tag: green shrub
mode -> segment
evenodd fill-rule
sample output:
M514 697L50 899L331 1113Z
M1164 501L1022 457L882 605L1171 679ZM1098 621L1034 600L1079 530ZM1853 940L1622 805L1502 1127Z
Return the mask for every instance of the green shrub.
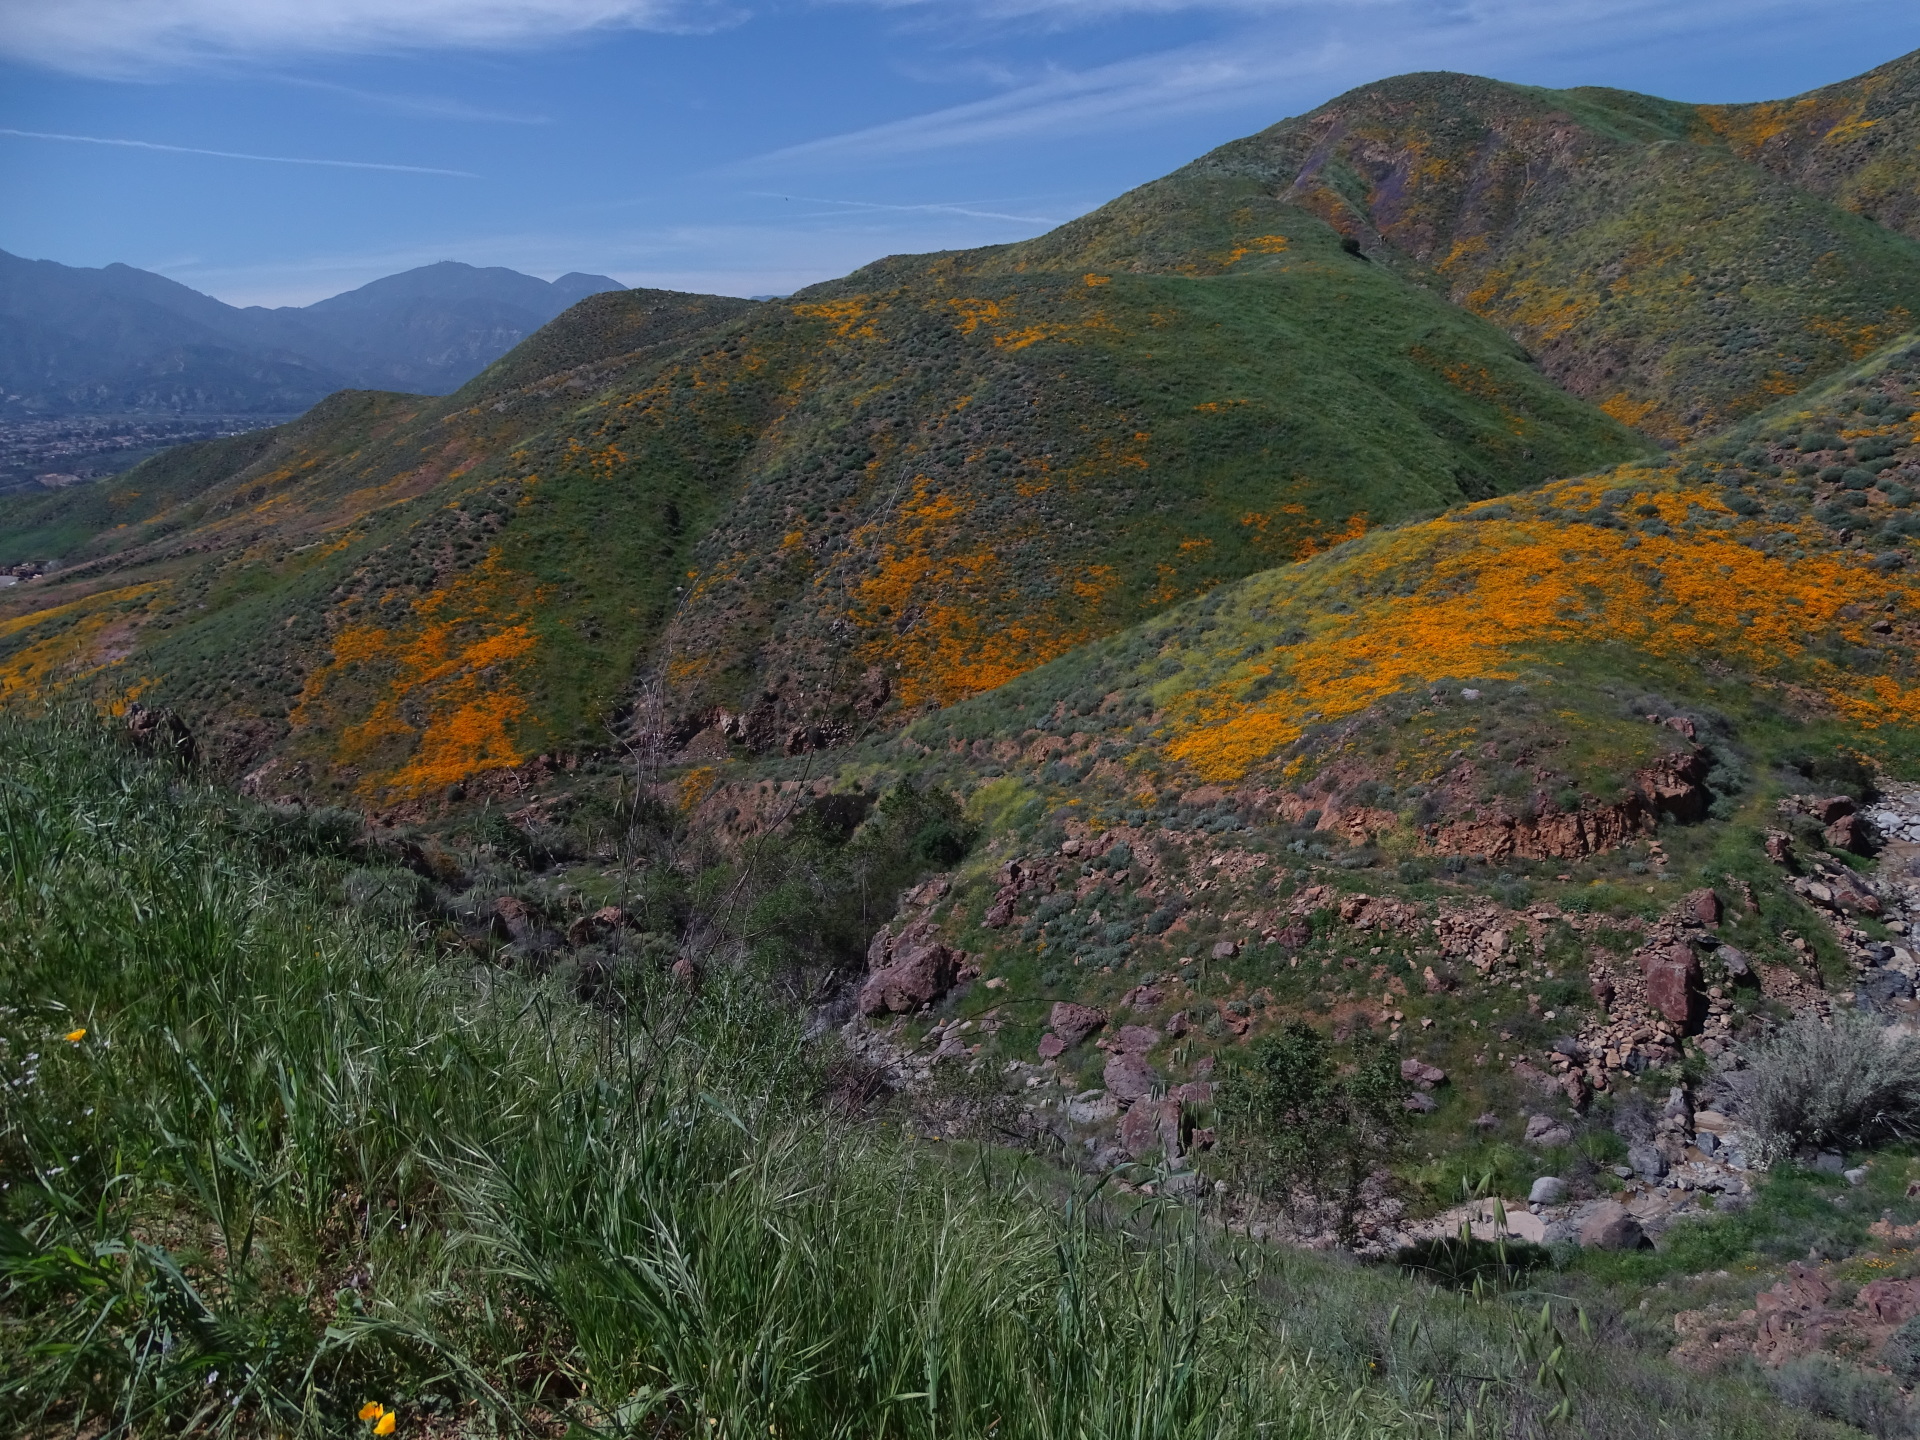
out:
M1758 1135L1768 1156L1775 1158L1807 1149L1869 1145L1912 1134L1920 1123L1920 1038L1894 1038L1871 1018L1854 1010L1839 1010L1829 1023L1810 1013L1799 1016L1750 1053L1742 1116Z

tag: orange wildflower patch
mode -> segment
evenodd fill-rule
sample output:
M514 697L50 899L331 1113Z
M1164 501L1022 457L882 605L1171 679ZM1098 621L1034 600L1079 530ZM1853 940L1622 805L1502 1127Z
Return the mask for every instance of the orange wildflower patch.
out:
M515 678L537 644L528 620L541 595L526 578L505 569L495 552L481 565L411 603L409 617L397 626L349 625L334 635L329 662L312 672L289 718L294 732L336 729L335 759L362 768L364 793L417 796L490 770L514 767L526 759L514 735L530 706Z
M23 642L0 657L0 702L26 698L44 698L123 659L131 648L123 607L162 588L156 582L118 588L0 622L0 648L17 636ZM26 638L43 627L48 632L38 640Z
M1223 267L1230 267L1249 255L1272 255L1286 252L1291 245L1288 237L1278 234L1270 234L1250 238L1235 245L1221 256L1216 257Z
M792 310L796 315L824 320L831 327L837 339L879 339L874 316L888 308L882 303L875 303L870 296L860 295L837 300L793 305Z
M1113 568L1101 565L1059 577L1060 596L1037 605L1023 596L995 546L985 545L968 529L966 507L953 495L933 492L922 477L884 538L872 570L852 587L850 600L869 637L859 650L863 663L883 667L905 707L943 706L1006 683L1100 633L1093 618L1119 583ZM856 543L882 539L878 524L856 531Z
M1619 392L1599 402L1600 409L1622 423L1631 427L1638 427L1658 410L1658 401L1654 399L1636 400L1624 392Z
M1285 686L1255 703L1237 698L1249 679L1274 667L1267 661L1234 667L1218 683L1175 700L1170 754L1209 780L1232 781L1273 758L1312 724L1354 715L1397 691L1451 677L1511 678L1526 664L1548 660L1557 647L1598 643L1631 646L1656 657L1686 661L1705 657L1798 682L1860 726L1920 723L1920 689L1888 677L1866 679L1835 667L1811 643L1834 632L1863 639L1839 611L1866 586L1915 600L1915 582L1880 576L1842 554L1825 551L1800 560L1775 558L1737 542L1742 530L1693 529L1689 534L1631 536L1616 530L1525 518L1476 520L1448 518L1386 535L1332 566L1282 572L1245 594L1246 606L1270 614L1307 588L1371 597L1338 616L1310 605L1309 638L1284 652ZM1690 507L1726 514L1714 493L1661 486L1636 499L1657 505L1664 518L1683 522ZM1541 492L1541 499L1574 509L1592 508L1602 489L1633 482L1631 469L1587 482L1567 482ZM1389 577L1420 576L1414 594L1387 595Z

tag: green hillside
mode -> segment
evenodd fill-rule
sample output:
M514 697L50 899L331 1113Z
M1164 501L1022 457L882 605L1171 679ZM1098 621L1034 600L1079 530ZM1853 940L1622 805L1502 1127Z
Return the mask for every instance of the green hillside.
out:
M1911 54L1856 77L1782 102L1697 107L1697 123L1739 154L1852 211L1911 238L1920 239L1920 54Z
M895 262L795 301L763 304L624 294L596 297L445 402L346 396L272 440L218 445L127 475L109 498L40 501L9 525L20 550L92 520L113 523L64 553L68 568L9 598L7 685L37 689L65 677L217 718L213 752L237 768L280 753L305 783L340 782L370 796L418 795L559 746L605 743L605 722L645 668L666 677L668 730L685 740L725 709L754 748L807 747L849 735L881 710L911 712L973 694L1179 599L1378 524L1513 489L1642 449L1634 433L1547 384L1499 333L1391 272L1346 255L1326 226L1306 221L1256 272L1217 278L1048 272L969 283L944 261ZM678 319L657 334L636 317L662 305Z
M1920 510L1920 345L1907 346L1705 444L1355 539L1324 554L1231 584L857 750L816 782L850 792L906 776L968 796L985 841L936 916L945 938L1007 984L952 1013L1010 1015L998 1053L1027 1054L1053 1000L1191 1015L1267 987L1272 1024L1291 1014L1338 1022L1354 998L1344 977L1286 973L1290 950L1363 943L1329 918L1346 894L1376 896L1395 945L1439 963L1446 915L1479 910L1478 930L1540 905L1558 916L1608 915L1637 934L1702 884L1760 897L1736 943L1818 987L1852 983L1840 946L1762 851L1762 832L1789 825L1776 803L1797 794L1868 793L1873 776L1920 776ZM755 786L803 777L791 763L689 773L681 791L715 830L762 823ZM1468 1053L1473 1010L1442 993L1377 1001L1370 1024L1428 1016L1430 1052ZM1007 885L1009 859L1044 878L1066 840L1094 862L1050 886ZM1557 986L1560 1034L1605 1023L1579 982ZM1298 915L1306 927L1281 952L1262 947ZM1219 1045L1195 1038L1180 1053L1187 1070ZM1239 957L1210 969L1198 963L1221 940ZM1472 1089L1451 1112L1462 1125L1479 1104ZM1552 1038L1535 1006L1525 1025L1539 1042ZM1789 934L1818 937L1813 951L1793 953ZM1155 1001L1122 1000L1159 978ZM1824 850L1817 824L1794 843ZM1782 978L1748 1004L1781 996ZM987 918L1011 894L1012 917Z
M1920 297L1920 245L1727 148L1695 108L1614 92L1547 92L1452 75L1413 75L1367 87L1210 155L1034 242L884 262L779 302L632 292L593 297L444 401L344 394L282 431L164 456L102 492L13 500L0 515L6 557L63 560L63 569L0 597L0 690L31 693L78 683L107 698L172 704L199 721L220 764L276 787L345 789L375 802L415 801L545 755L642 737L690 755L815 751L975 695L1180 601L1365 532L1648 453L1646 439L1706 433L1843 369L1908 327Z
M1905 332L1920 304L1920 256L1901 208L1866 204L1864 186L1910 196L1899 180L1913 153L1911 90L1920 60L1910 56L1849 85L1816 93L1823 115L1866 94L1894 112L1874 125L1876 162L1829 148L1800 168L1746 138L1786 133L1773 115L1800 103L1704 109L1614 90L1551 91L1444 73L1405 76L1358 88L1307 115L1225 146L1032 244L1051 262L1216 270L1248 264L1248 236L1286 226L1302 209L1327 220L1379 262L1402 267L1517 337L1556 381L1630 423L1670 440L1701 434L1771 404Z

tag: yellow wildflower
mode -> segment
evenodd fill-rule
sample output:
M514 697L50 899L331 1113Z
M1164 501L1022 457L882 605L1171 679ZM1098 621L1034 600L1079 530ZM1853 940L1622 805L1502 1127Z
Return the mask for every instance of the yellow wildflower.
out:
M368 1401L359 1411L357 1418L363 1421L378 1420L385 1414L384 1407L377 1402Z
M66 1033L63 1038L69 1043L78 1044L84 1039L87 1033L86 1028L82 1027Z
M396 1412L386 1411L373 1427L373 1433L377 1436L387 1436L394 1432L397 1421Z

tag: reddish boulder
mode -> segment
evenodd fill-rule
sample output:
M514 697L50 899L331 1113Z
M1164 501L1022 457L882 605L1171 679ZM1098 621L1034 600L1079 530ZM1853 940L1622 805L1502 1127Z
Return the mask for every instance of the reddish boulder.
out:
M1277 933L1275 940L1283 949L1296 950L1307 944L1312 937L1312 928L1310 922L1303 916L1294 916Z
M1134 1102L1120 1120L1119 1142L1135 1159L1142 1159L1158 1150L1169 1161L1182 1155L1181 1132L1181 1102L1171 1098L1156 1100L1142 1098Z
M1038 1044L1038 1054L1042 1060L1056 1059L1067 1049L1067 1045L1059 1035L1050 1032L1043 1035Z
M1873 1281L1861 1288L1856 1302L1874 1316L1876 1321L1886 1324L1901 1324L1920 1313L1920 1281L1912 1280L1884 1279Z
M1129 1104L1148 1095L1158 1077L1139 1054L1121 1051L1110 1055L1103 1070L1103 1080L1107 1089L1116 1099Z
M1579 1230L1579 1243L1586 1247L1614 1251L1640 1249L1647 1243L1644 1231L1638 1222L1624 1206L1614 1202L1605 1202L1588 1213Z
M1117 1043L1120 1050L1127 1053L1144 1055L1160 1042L1161 1038L1160 1032L1149 1027L1128 1025L1120 1028L1117 1038Z
M1681 901L1680 911L1684 918L1703 925L1717 925L1722 917L1722 904L1716 892L1710 888L1703 888L1691 892Z
M1845 817L1855 815L1856 807L1854 802L1850 797L1842 795L1817 799L1810 802L1811 813L1824 825L1830 825Z
M1400 1073L1403 1080L1422 1090L1429 1090L1447 1082L1446 1071L1416 1058L1407 1058L1400 1063Z
M1689 946L1675 945L1664 949L1648 952L1643 961L1647 1003L1658 1013L1685 1033L1689 1033L1698 1026L1704 1001L1699 961Z
M605 939L619 930L626 923L623 911L617 907L609 906L601 909L590 915L577 918L568 927L566 934L569 943L579 945Z
M1097 1008L1068 1002L1056 1002L1052 1007L1049 1018L1049 1027L1060 1038L1064 1045L1070 1047L1080 1043L1106 1023L1106 1015Z
M869 948L869 963L874 967L860 993L858 1004L862 1014L869 1016L914 1011L947 993L959 977L961 955L933 939L933 928L923 921L907 926L896 939L884 928Z
M1871 844L1869 832L1865 823L1859 815L1847 814L1838 818L1826 826L1824 836L1827 844L1830 848L1860 855L1871 854Z
M499 896L493 904L494 928L502 937L516 942L526 940L533 932L535 918L527 905L515 896Z
M1777 864L1791 866L1794 861L1794 851L1790 835L1783 831L1770 830L1765 833L1764 842L1764 850L1769 860Z

